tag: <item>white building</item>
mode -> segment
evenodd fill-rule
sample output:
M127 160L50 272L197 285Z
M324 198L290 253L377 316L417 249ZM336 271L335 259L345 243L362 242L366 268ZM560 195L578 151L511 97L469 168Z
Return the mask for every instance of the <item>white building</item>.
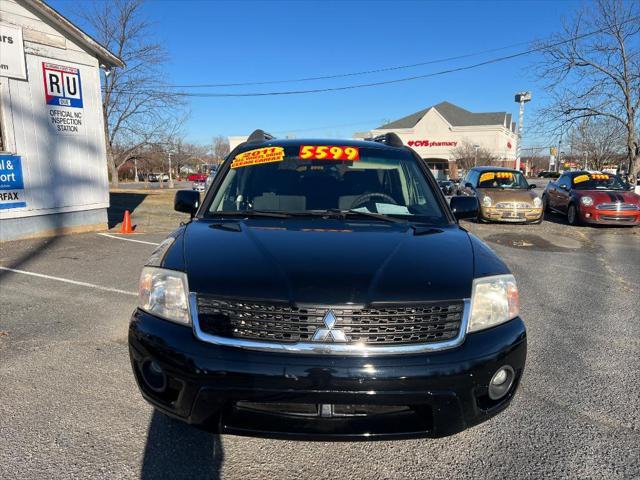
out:
M109 199L106 153L100 84L100 68L109 69L123 66L123 62L41 0L0 0L0 241L28 237L106 228Z
M513 166L516 158L517 132L511 113L503 112L473 113L448 102L443 102L366 132L355 133L355 138L367 138L391 132L398 134L405 144L411 146L426 161L437 178L458 177L458 173L455 159L454 150L465 142L487 150L506 166Z

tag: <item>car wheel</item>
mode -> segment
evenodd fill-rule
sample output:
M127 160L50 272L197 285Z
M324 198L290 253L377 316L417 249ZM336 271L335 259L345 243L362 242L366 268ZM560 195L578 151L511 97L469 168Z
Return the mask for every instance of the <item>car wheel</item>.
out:
M542 197L543 212L548 213L550 212L550 210L548 202L548 198L546 194L543 194Z
M567 219L569 224L573 226L579 225L579 221L577 208L574 204L570 204L568 208L567 215Z

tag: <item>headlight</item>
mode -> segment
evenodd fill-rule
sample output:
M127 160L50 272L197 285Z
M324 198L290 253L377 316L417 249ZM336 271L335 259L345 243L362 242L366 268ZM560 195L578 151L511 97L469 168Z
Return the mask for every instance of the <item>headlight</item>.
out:
M539 197L535 197L533 200L533 203L534 207L539 208L542 206L542 202L540 198Z
M139 308L147 312L170 321L186 325L190 325L190 319L187 295L188 287L186 275L182 272L153 267L144 267L139 281Z
M517 285L513 275L499 275L490 277L478 278L473 281L471 305L471 310L467 331L472 332L482 330L503 323L512 319L519 315L519 302Z
M593 200L591 197L587 196L583 196L582 198L581 196L581 203L586 206L592 206L593 204Z
M486 207L491 207L492 205L492 201L491 197L487 196L484 196L482 202L483 206Z

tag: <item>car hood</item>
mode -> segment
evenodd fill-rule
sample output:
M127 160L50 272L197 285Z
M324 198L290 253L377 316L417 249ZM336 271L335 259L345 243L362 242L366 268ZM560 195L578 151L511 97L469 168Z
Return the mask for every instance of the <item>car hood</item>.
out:
M609 190L575 190L574 192L578 197L587 196L591 197L596 205L604 203L623 203L640 204L640 196L631 191Z
M493 204L500 202L531 202L538 196L531 190L516 189L510 190L511 189L488 188L479 188L477 191L480 203L484 196L489 196L492 200Z
M350 303L364 305L375 302L435 301L470 297L474 270L474 239L456 225L440 227L434 232L418 235L404 224L369 223L334 220L313 221L298 219L256 219L238 222L228 220L220 221L196 220L183 229L164 262L166 268L184 269L187 273L190 291L236 298L264 299L328 305ZM484 274L505 272L504 264L493 255L481 250L477 256L484 263L481 269ZM183 266L177 260L176 249L183 251Z

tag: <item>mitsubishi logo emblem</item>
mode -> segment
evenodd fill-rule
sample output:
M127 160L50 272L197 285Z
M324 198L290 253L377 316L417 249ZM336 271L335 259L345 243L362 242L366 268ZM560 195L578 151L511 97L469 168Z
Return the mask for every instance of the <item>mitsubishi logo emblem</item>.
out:
M338 329L334 329L337 320L333 311L329 310L324 316L323 321L325 328L318 328L312 337L312 341L319 342L338 342L343 343L348 341L344 331Z

